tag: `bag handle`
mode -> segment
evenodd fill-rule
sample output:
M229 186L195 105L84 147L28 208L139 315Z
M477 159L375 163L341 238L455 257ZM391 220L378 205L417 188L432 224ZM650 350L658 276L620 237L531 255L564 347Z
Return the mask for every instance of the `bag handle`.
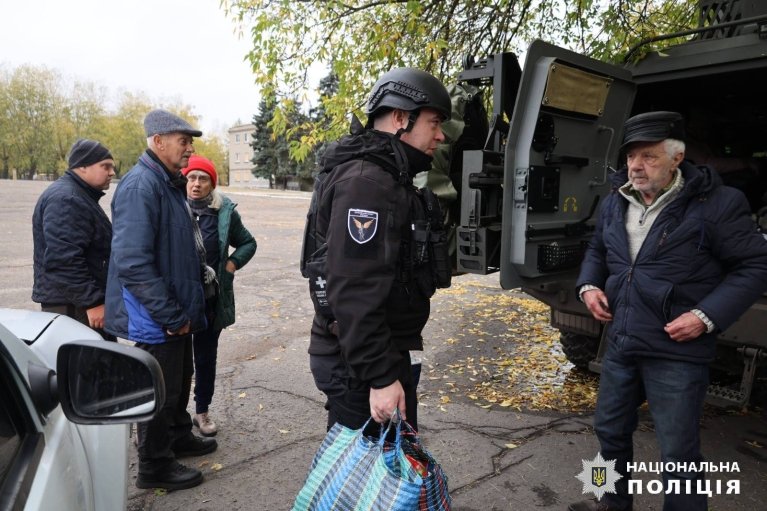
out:
M398 408L395 408L386 426L381 424L378 442L379 447L383 448L387 436L392 427L393 423L395 426L395 447L398 451L401 446L402 423L404 422L401 418L400 412Z

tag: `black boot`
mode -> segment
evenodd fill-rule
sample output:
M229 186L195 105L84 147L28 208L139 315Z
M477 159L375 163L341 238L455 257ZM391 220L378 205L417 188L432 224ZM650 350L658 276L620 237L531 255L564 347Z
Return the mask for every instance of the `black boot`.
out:
M190 433L190 434L182 439L175 441L171 448L176 457L199 456L205 455L214 452L217 448L217 443L215 439L211 438L198 437Z
M199 470L185 466L174 460L158 469L149 464L145 463L140 463L136 486L143 489L152 488L161 488L169 490L178 490L185 489L197 486L203 482L203 475Z

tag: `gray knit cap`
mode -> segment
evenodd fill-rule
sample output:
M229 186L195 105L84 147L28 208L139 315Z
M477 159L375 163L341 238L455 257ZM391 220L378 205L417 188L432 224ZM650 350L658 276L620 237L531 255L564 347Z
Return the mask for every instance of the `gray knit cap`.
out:
M150 137L156 134L180 133L187 134L193 137L202 137L202 132L193 128L188 122L176 115L168 111L161 109L157 109L148 113L144 120L144 127L146 136Z

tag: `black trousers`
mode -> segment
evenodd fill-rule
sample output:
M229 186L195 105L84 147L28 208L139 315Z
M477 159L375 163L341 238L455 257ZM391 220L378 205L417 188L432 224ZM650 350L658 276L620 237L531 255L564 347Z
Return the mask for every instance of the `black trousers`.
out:
M339 354L326 356L310 355L310 366L317 388L327 396L325 407L328 412L327 428L329 429L337 422L351 429L360 429L371 416L369 399L370 387L367 383L353 378L349 373L346 365ZM409 352L403 350L398 379L403 387L405 393L407 422L417 431L417 399L416 388L413 381Z
M160 365L165 383L166 397L164 405L152 421L137 424L138 441L139 471L146 473L161 469L174 459L172 447L175 442L182 443L192 438L192 421L187 409L193 372L193 347L191 334L176 338L172 338L161 344L136 343L136 347L140 348L153 355Z

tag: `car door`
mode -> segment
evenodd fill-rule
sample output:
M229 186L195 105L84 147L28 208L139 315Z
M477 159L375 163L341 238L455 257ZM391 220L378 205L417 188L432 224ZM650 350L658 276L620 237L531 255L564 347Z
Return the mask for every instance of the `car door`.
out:
M56 409L43 419L30 394L28 383L24 375L31 365L48 369L24 343L20 341L0 324L0 510L11 509L76 509L85 511L94 509L89 471L80 439L75 430L75 426L67 420L60 408Z
M54 314L0 308L0 511L7 509L34 511L57 509L85 511L96 509L124 509L127 501L128 439L129 423L150 421L165 402L165 391L160 366L156 359L143 350L121 343L104 341L97 333L71 318Z
M520 287L537 289L558 288L567 280L572 281L580 263L587 242L594 228L599 203L610 190L610 168L616 166L622 134L622 126L631 111L635 88L630 71L536 40L528 50L505 149L501 244L501 286L506 289Z
M67 420L60 407L52 412L52 420L61 421L62 426L56 429L54 440L79 446L76 457L78 463L82 462L93 469L81 473L81 479L88 477L87 481L71 481L65 484L74 486L80 485L91 494L95 509L107 509L115 507L123 507L127 501L128 453L128 441L130 426L126 424L94 425L75 424ZM80 323L65 316L56 316L46 328L39 333L33 334L35 339L30 349L49 367L56 367L56 356L62 343L73 340L89 339L102 340L98 334ZM41 483L41 487L52 487L47 492L55 498L56 493L54 481ZM28 317L24 320L28 330L37 330L29 326L32 319ZM56 460L58 464L67 459L63 456ZM33 317L41 313L32 313Z

